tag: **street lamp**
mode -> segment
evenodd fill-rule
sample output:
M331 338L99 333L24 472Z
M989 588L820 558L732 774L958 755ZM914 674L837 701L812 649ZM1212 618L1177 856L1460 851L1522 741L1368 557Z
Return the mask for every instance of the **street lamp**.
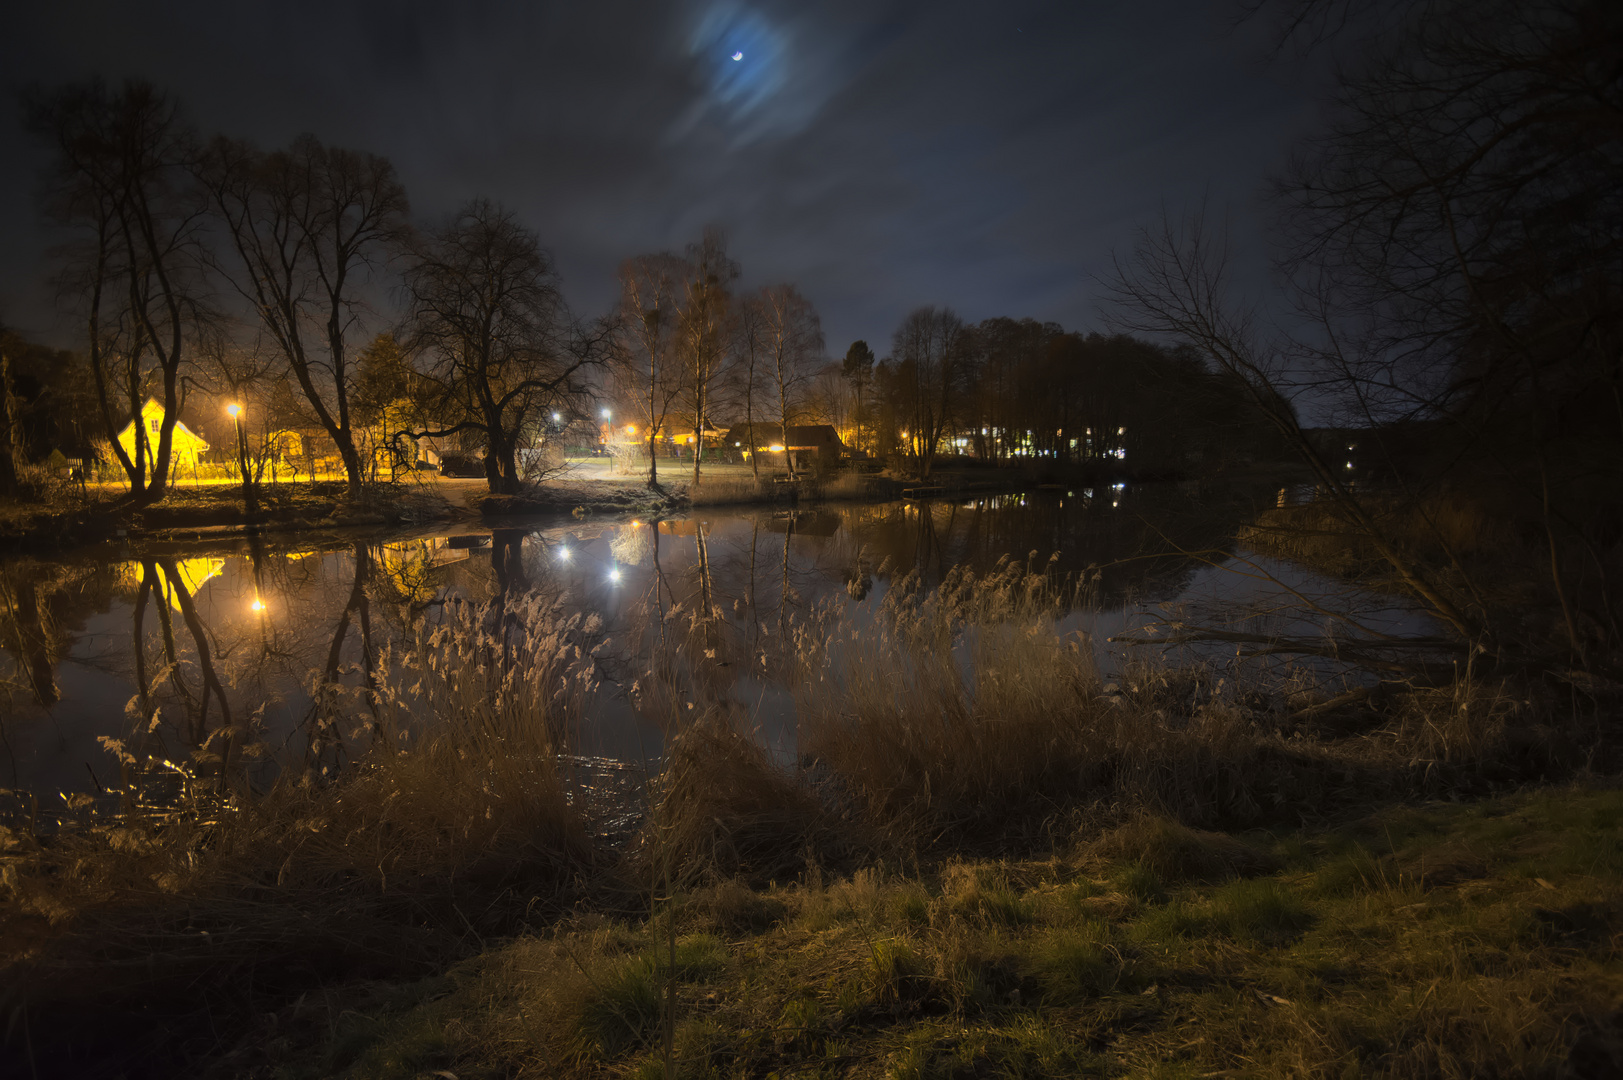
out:
M241 417L243 410L239 403L231 403L226 408L234 423L242 482L245 511L245 515L251 516L255 509L255 500L251 485L247 450Z

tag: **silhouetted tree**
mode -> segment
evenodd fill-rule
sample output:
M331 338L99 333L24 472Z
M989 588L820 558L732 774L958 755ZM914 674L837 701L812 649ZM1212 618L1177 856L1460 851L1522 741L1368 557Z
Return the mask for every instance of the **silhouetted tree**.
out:
M181 376L194 330L203 316L204 261L198 230L206 205L194 179L199 153L192 129L182 121L173 100L149 84L132 80L114 92L98 81L25 95L26 125L54 151L46 206L53 217L75 229L81 237L63 281L82 303L91 371L101 413L114 453L129 480L132 499L142 504L161 497L168 484L173 430L181 405ZM155 449L139 418L147 396L154 396L164 408ZM128 422L134 422L133 453L127 453L115 437Z
M814 307L791 285L784 284L763 289L760 294L761 332L769 365L769 374L776 399L779 427L789 473L794 476L796 469L795 454L787 449L789 429L799 406L801 396L816 364L822 359L823 337L819 319Z
M212 143L201 172L239 270L225 276L251 305L308 400L313 413L338 449L352 498L366 477L350 407L356 374L347 339L357 320L360 294L372 269L392 252L404 236L408 200L390 162L375 155L326 146L308 134L295 140L288 150L263 153L246 144L221 138Z
M620 326L629 346L624 350L628 385L620 399L635 402L637 420L644 426L649 456L648 487L658 491L657 454L659 435L667 427L672 409L685 388L677 346L683 285L691 270L681 258L668 254L651 254L628 259L620 268L622 319Z
M609 363L614 326L609 320L584 328L571 325L559 294L551 257L509 211L483 199L470 202L451 221L424 236L412 253L405 277L411 302L412 346L421 357L434 411L444 421L436 428L401 434L440 437L467 431L477 432L486 440L486 471L491 493L513 494L522 488L516 453L539 417L556 408L579 413L589 392L587 375Z
M714 391L729 356L729 330L732 300L729 287L739 276L738 264L726 255L726 236L718 227L708 227L699 243L688 246L689 273L683 285L683 300L678 319L678 346L686 371L685 397L694 422L694 483L700 480L703 440Z
M855 448L862 449L863 393L873 379L875 356L872 350L863 339L851 343L845 355L841 371L843 378L851 385L855 399L855 404L852 413L856 427Z
M896 331L893 346L901 411L900 422L906 424L903 440L921 478L930 476L941 440L953 430L954 416L964 386L963 323L951 310L927 305L912 312Z

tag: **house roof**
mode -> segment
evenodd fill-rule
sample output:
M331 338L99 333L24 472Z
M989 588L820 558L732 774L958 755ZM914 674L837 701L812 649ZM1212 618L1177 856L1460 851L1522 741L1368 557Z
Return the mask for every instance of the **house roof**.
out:
M834 427L828 424L806 425L793 425L783 428L776 424L759 423L752 425L736 425L726 433L725 441L730 444L734 442L747 443L756 449L781 443L789 449L813 449L827 447L842 447L843 443ZM755 432L751 435L752 426Z
M201 445L204 450L210 445L202 437L185 425L178 417L173 428L176 436L183 440L189 439ZM154 399L149 397L142 408L141 418L144 420L155 414L159 417L163 417L164 409ZM118 434L119 441L124 441L127 435L133 443L133 430L136 422L132 419Z

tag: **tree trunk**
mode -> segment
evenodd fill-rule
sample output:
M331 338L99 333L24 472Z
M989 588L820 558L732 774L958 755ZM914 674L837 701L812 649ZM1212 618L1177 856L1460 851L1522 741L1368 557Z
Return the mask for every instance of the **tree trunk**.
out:
M0 496L15 499L21 492L14 450L16 441L14 434L16 421L9 368L9 359L4 352L0 352Z

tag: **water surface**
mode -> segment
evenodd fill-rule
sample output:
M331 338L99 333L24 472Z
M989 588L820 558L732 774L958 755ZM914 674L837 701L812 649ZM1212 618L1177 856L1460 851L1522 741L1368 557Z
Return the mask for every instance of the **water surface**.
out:
M1115 662L1107 638L1160 622L1196 621L1307 635L1329 629L1324 611L1302 610L1304 595L1354 609L1366 624L1391 633L1424 633L1424 621L1386 598L1358 597L1301 569L1248 559L1228 539L1273 493L1191 485L1117 486L944 501L703 510L667 519L540 519L462 533L361 533L320 539L283 534L222 544L150 545L82 552L59 559L15 559L0 565L0 786L51 796L113 787L119 770L105 739L126 739L143 722L178 761L222 724L252 724L283 759L303 755L313 713L312 689L324 680L354 686L411 627L437 619L447 603L541 594L564 612L597 616L597 686L575 738L579 753L626 762L652 762L660 754L668 712L726 705L741 711L780 754L793 753L794 700L770 659L814 611L860 625L902 576L916 573L927 588L956 567L987 573L1011 558L1082 586L1079 604L1059 630L1086 634L1106 667ZM708 612L703 640L670 635L701 612ZM133 699L147 685L158 715L146 723ZM656 666L662 691L655 709L647 692Z

